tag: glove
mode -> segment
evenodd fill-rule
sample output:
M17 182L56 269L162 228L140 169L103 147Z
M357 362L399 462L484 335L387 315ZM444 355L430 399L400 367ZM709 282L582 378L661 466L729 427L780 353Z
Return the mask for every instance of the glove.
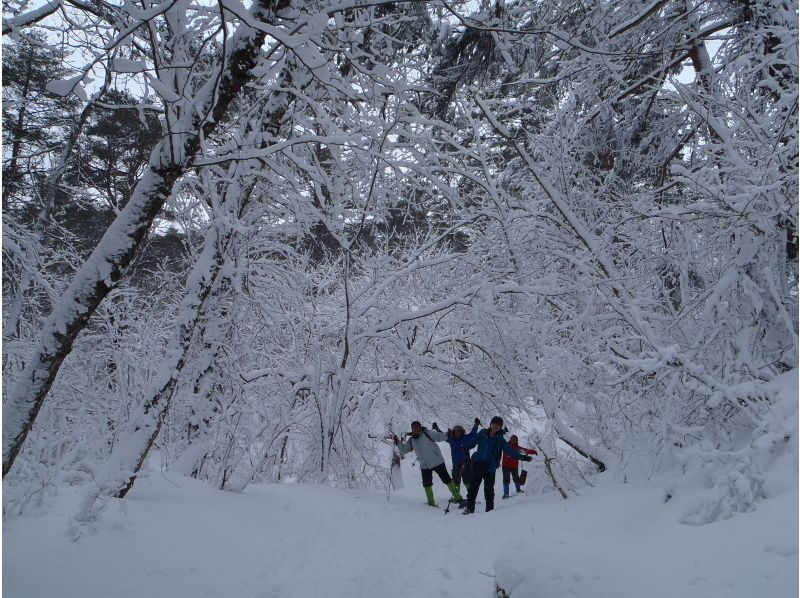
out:
M538 452L535 450L531 449L529 453L529 454L538 455Z
M475 425L476 425L480 426L481 424L480 419L476 417L474 420Z
M532 457L528 455L523 455L521 458L522 461L528 462L532 461Z
M437 423L435 422L433 422L432 426L431 426L433 430L441 432L441 431L439 428Z

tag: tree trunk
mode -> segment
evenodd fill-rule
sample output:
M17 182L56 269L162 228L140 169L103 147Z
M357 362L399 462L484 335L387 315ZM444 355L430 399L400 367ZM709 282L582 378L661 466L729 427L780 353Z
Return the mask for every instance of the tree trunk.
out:
M137 185L128 203L103 236L95 250L78 272L62 298L55 306L40 332L39 342L22 375L9 393L4 410L3 435L3 478L7 475L32 427L63 360L68 355L77 336L81 332L100 303L118 282L144 240L155 217L170 194L177 179L189 169L201 146L201 139L212 134L234 98L250 79L265 39L265 33L242 23L230 43L231 50L217 67L218 77L211 77L210 81L218 81L215 87L207 83L194 102L196 109L186 108L185 116L173 130L179 131L162 140L152 151L148 169ZM251 11L253 22L272 23L276 12L288 6L288 0L260 0ZM155 439L159 425L145 433Z
M26 71L25 80L21 91L21 95L23 99L12 134L13 138L12 148L8 170L8 174L13 181L18 169L17 164L22 142L22 135L24 127L26 108L25 100L27 97L32 75L33 51L31 51L26 64ZM7 180L2 190L2 206L4 212L8 209L8 200L13 187Z
M179 376L183 370L187 354L195 331L223 268L235 231L235 226L224 224L220 226L211 226L204 249L187 280L185 296L180 307L177 326L149 395L132 419L128 430L124 432L120 450L113 452L100 477L100 482L88 500L87 507L91 508L97 498L106 493L122 499L130 491L143 464L159 433L163 419L171 403ZM293 96L284 90L291 86L292 77L288 69L284 69L282 84L265 109L260 131L269 133L264 146L277 139L279 128ZM241 217L255 190L255 183L244 189L234 184L227 187L222 204L225 214L221 218L226 224ZM237 180L241 170L247 170L253 163L245 161L232 165L230 180ZM223 477L223 487L227 480L230 472ZM85 509L82 516L89 517L89 512Z

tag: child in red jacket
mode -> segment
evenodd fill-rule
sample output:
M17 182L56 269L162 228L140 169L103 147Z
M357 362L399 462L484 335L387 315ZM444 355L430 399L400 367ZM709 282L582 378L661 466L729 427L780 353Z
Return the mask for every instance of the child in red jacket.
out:
M503 493L502 499L508 499L509 495L510 479L513 478L517 493L522 493L518 469L518 460L504 453L502 457ZM534 455L538 454L537 451L519 446L517 435L511 435L509 442L510 446L516 451L522 454Z

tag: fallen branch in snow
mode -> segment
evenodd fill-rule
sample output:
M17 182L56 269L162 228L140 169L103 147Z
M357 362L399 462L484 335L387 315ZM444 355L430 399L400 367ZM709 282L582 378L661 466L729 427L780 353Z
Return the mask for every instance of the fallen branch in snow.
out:
M590 461L597 466L599 473L605 472L607 468L605 464L601 461L595 457L583 450L576 444L572 442L567 438L559 433L558 438L582 456Z
M558 490L563 499L567 499L568 496L561 486L556 478L552 469L551 462L555 460L555 457L549 457L539 446L538 448L539 452L545 457L544 462L546 471L548 474L552 482L554 487Z

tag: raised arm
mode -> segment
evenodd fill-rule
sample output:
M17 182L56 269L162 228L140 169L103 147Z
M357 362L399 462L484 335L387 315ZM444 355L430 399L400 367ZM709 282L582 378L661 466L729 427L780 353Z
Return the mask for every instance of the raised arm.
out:
M479 437L479 433L477 431L473 434L471 431L470 434L464 436L464 441L463 445L462 445L464 449L469 450L473 448L477 445Z
M442 442L448 440L447 434L437 429L432 429L426 432L432 441L437 442Z
M470 432L464 436L464 442L468 443L477 438L478 431L479 427L479 422L477 418Z

